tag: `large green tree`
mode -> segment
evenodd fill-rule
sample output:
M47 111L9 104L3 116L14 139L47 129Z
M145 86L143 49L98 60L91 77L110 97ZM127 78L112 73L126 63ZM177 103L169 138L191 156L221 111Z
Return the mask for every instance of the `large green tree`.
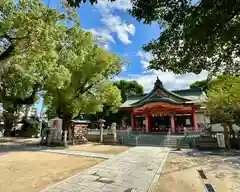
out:
M73 21L76 24L70 28L62 25L62 27L66 34L60 43L58 52L59 58L57 62L58 67L64 69L68 74L63 87L50 86L46 88L47 90L45 103L54 110L59 117L63 118L63 125L64 129L68 129L72 118L78 114L95 113L103 110L103 105L108 105L110 110L116 109L121 103L121 97L120 92L117 87L112 84L113 83L108 80L121 72L122 65L125 61L124 59L97 46L97 42L94 42L91 33L80 29L79 20L76 16Z
M208 112L210 115L211 119L213 122L222 123L224 127L225 142L227 147L230 148L229 135L228 131L232 122L236 122L240 117L240 78L235 76L220 76L212 82L211 86L207 93L208 94L208 98L207 103L206 102Z
M196 81L190 85L190 88L199 88L200 87L204 89L205 91L208 87L208 80L206 79L207 80Z
M231 73L236 74L240 72L239 55L240 42L239 39L240 35L239 31L240 27L240 4L239 0L201 0L197 1L187 0L158 0L154 1L138 0L132 0L133 8L130 13L139 20L143 20L145 23L158 22L161 27L161 32L159 38L151 41L151 42L144 46L144 50L152 52L154 58L150 63L150 69L170 70L176 73L183 73L190 72L199 73L203 70L207 70L213 74L220 72Z
M143 86L136 82L137 81L119 80L121 81L117 81L113 82L113 85L117 87L120 90L121 94L121 103L124 103L130 95L131 96L137 96L135 95L141 96L145 93L144 92ZM96 114L96 117L99 118L103 118L106 120L106 124L109 125L114 122L118 124L120 124L123 117L125 116L129 116L129 120L130 118L129 113L125 111L118 110L117 112L113 111L109 111L109 103L108 105L104 105L103 110L103 112L100 112Z
M17 1L10 0L6 1L0 1L1 22L0 29L0 98L0 102L3 103L4 113L3 113L5 124L5 134L9 135L13 125L17 119L19 110L28 105L34 104L39 90L44 89L50 86L62 87L68 74L67 71L57 65L59 44L59 39L62 39L65 34L64 30L61 29L61 21L66 21L67 19L65 15L58 12L57 10L48 8L38 0L21 0Z
M138 83L139 82L133 81L122 80L114 82L114 85L118 87L118 88L121 92L122 102L123 103L126 101L128 96L141 95L145 94L144 93L144 89L143 86Z
M211 87L208 91L208 97L207 106L210 114L211 114L213 122L214 121L227 122L235 119L236 117L236 113L240 107L240 78L235 76L221 76L214 80L214 81L211 86Z

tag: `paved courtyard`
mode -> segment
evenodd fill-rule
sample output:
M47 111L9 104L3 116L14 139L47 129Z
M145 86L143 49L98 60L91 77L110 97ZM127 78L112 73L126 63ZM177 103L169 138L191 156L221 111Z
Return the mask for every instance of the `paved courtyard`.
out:
M134 147L126 151L99 164L94 166L89 169L61 182L49 187L41 192L144 192L151 191L152 187L158 179L158 176L161 170L169 150L168 148L152 147Z

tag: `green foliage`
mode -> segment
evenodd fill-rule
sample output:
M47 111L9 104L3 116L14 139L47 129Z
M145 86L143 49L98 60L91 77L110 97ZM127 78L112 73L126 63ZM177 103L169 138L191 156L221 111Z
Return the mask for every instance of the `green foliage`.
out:
M51 119L52 119L58 116L56 112L56 109L54 108L52 108L52 105L49 100L48 106L49 106L46 110L45 114L48 120Z
M135 81L131 81L121 80L119 81L117 81L113 82L114 87L118 88L119 91L120 89L121 95L121 103L124 103L127 99L128 96L139 95L144 95L143 86L139 84ZM114 122L118 124L120 124L123 117L129 115L129 113L125 111L118 111L120 105L116 105L114 106L118 106L117 108L115 107L115 111L110 108L109 104L103 106L103 112L99 112L95 115L98 119L102 118L106 120L106 125L109 126Z
M0 34L1 47L0 58L0 102L2 102L5 110L5 118L10 118L9 129L11 128L13 115L17 114L22 105L32 105L36 100L37 93L40 89L46 91L45 97L47 106L52 110L52 114L56 113L59 117L72 116L78 114L80 110L85 113L94 113L102 110L104 104L110 104L109 110L115 110L121 103L120 91L110 83L106 81L121 72L122 65L126 60L106 51L102 48L98 47L91 34L81 29L79 19L75 11L67 6L63 14L54 9L50 9L38 0L22 0L16 1L10 0L6 2L0 1L2 21L1 19ZM71 23L74 27L67 27L64 23Z
M126 101L128 96L139 95L143 95L144 93L143 86L139 84L135 81L131 81L121 80L120 81L114 82L114 85L118 87L118 88L121 92L122 102L125 102Z
M238 118L240 115L239 110L240 112L240 78L235 76L220 76L212 83L211 87L208 91L208 95L207 108L211 116L213 121L222 122L227 122Z
M68 79L64 77L69 75L65 70L57 65L58 56L57 52L59 43L59 39L63 38L64 32L61 28L61 24L59 24L65 17L65 15L58 12L57 10L48 8L38 0L21 0L17 1L9 0L7 1L0 1L1 14L0 37L0 83L0 102L2 102L5 110L4 117L12 117L18 112L22 105L32 105L37 99L37 92L41 89L45 89L50 86L62 87Z
M17 136L28 137L36 136L38 135L40 131L40 126L39 128L40 123L38 119L37 118L33 116L33 117L28 118L24 118L23 121L23 126L22 126L20 131L17 132Z
M88 114L91 113L95 113L103 110L103 106L108 105L110 110L115 110L121 105L121 96L119 90L112 83L107 81L109 79L121 72L122 64L124 64L125 60L97 46L93 39L92 34L79 28L79 19L74 18L75 25L69 28L62 25L62 29L66 34L59 44L57 65L65 71L67 75L64 76L65 82L63 87L49 86L47 88L47 92L45 96L45 99L47 106L51 111L51 113L55 111L58 117L69 120L80 113Z
M197 81L191 84L190 87L191 88L195 88L200 87L206 89L207 89L208 84L208 80L207 79L205 80Z
M90 2L93 6L94 3L98 3L98 0L67 0L68 4L73 7L79 7L81 3L83 3ZM116 0L108 0L112 2Z
M149 51L153 53L154 58L150 63L150 68L160 70L170 70L176 73L180 73L193 72L198 74L203 70L211 71L210 75L215 74L222 71L226 74L239 74L240 70L239 58L239 50L240 44L239 40L240 12L240 2L235 0L201 0L194 4L191 0L162 0L156 1L132 0L133 8L130 13L139 20L144 20L145 23L150 23L154 21L160 24L162 29L159 38L152 41L143 47L145 51Z

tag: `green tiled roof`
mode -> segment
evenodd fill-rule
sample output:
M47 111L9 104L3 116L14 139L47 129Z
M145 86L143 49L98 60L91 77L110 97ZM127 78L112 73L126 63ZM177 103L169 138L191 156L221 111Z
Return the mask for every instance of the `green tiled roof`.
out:
M137 99L129 99L122 104L121 107L121 108L128 107L129 107L133 104L139 100L140 99L135 98Z
M197 103L201 103L205 101L207 97L205 93L201 88L197 88L180 90L169 91L163 87L161 82L158 78L153 89L147 94L129 97L127 101L126 102L122 104L121 108L129 108L139 106L141 106L148 103L155 102L164 102L174 104L184 104ZM158 96L160 95L155 93L159 88L161 94L162 93L168 97L160 96Z

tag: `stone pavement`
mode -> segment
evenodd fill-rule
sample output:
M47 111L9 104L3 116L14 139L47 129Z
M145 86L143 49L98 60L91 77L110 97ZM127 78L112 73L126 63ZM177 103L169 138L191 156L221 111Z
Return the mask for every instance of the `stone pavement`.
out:
M157 180L169 151L169 148L153 147L134 147L114 157L107 160L88 169L61 182L51 186L45 189L40 192L143 192L152 191L152 186Z

